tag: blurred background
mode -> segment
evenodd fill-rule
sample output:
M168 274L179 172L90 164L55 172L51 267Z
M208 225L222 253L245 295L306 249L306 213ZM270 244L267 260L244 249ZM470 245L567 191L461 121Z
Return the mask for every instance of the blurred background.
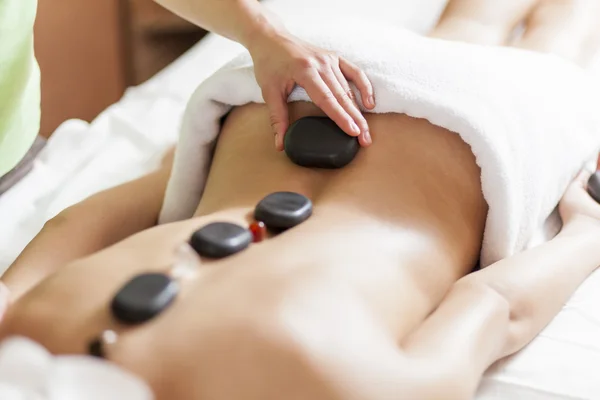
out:
M173 61L204 36L206 32L176 16L151 0L112 0L92 1L70 0L39 0L39 5L35 31L35 51L42 73L42 111L41 134L47 138L65 119L76 118L90 121L109 105L119 100L127 87L142 83Z

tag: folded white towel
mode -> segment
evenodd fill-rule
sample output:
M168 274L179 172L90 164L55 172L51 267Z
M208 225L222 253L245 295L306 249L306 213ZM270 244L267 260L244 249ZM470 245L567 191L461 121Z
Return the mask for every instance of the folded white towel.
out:
M536 230L543 226L572 178L600 147L600 115L597 111L597 95L586 72L573 64L551 55L544 55L518 49L483 46L425 38L390 25L344 20L338 22L290 25L295 34L316 45L333 50L355 63L365 71L374 86L377 102L376 113L401 113L420 118L459 134L471 147L481 171L483 193L489 206L481 257L483 267L526 248ZM210 162L211 147L220 131L219 119L234 106L264 101L254 77L251 57L246 52L199 86L189 103L183 122L173 170L160 219L162 223L188 218L192 215L202 195ZM300 87L290 95L290 101L310 100Z
M0 399L5 400L149 400L155 398L148 386L140 379L132 374L109 362L87 356L54 356L38 343L22 337L12 337L1 341L0 346Z

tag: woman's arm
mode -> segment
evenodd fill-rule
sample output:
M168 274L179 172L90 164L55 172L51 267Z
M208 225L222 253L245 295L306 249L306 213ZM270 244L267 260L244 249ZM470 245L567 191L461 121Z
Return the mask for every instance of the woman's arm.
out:
M600 247L597 242L600 232L600 206L592 200L585 190L587 174L582 174L568 189L560 204L560 210L564 225L560 233L549 242L499 262L461 279L454 285L438 308L402 345L409 356L431 361L437 368L446 372L466 384L467 395L471 395L484 371L494 362L523 348L548 324L584 280L600 266Z
M42 230L28 245L3 276L1 280L8 287L13 301L56 270L69 262L103 249L133 234L156 225L171 168L171 156L167 158L160 170L135 180L104 191L66 209L45 224Z
M279 21L274 15L267 12L266 8L256 0L155 0L159 4L195 24L207 30L218 34L240 43L245 47L249 48L253 39L265 34L272 34L283 29Z
M596 227L592 228L576 221L567 223L561 232L552 240L535 248L501 261L466 278L470 282L485 285L501 295L509 307L510 324L506 342L502 350L501 357L509 355L521 349L527 344L550 322L585 279L600 266L600 246L598 246L598 238L600 234L600 224L595 220Z
M275 135L275 145L278 150L283 150L283 139L289 124L287 105L288 96L296 84L304 88L314 103L318 106L349 135L358 136L360 144L367 147L372 142L367 123L356 103L353 92L350 87L348 81L352 81L360 92L363 104L367 109L375 108L375 101L371 84L364 72L350 62L331 52L313 46L300 40L285 30L280 21L256 0L155 0L160 4L201 27L236 41L240 43L248 49L254 61L256 78L262 90L263 97L270 111L272 124Z

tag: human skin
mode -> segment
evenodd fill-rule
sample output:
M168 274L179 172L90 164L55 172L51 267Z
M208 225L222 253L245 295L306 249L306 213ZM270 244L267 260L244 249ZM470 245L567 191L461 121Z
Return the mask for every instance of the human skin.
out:
M477 260L486 208L478 187L478 170L467 147L454 134L402 115L383 115L370 121L376 134L395 128L395 135L423 137L423 141L401 140L385 133L378 139L392 147L388 151L361 153L349 170L329 171L328 176L310 170L284 171L286 163L251 163L262 154L259 150L234 169L228 159L237 150L226 141L249 131L248 127L268 123L264 106L254 105L238 108L226 123L204 199L194 219L148 229L86 258L74 261L24 295L10 310L2 327L2 335L20 334L35 339L55 353L84 353L88 342L105 328L119 331L119 342L108 349L108 358L141 376L149 383L159 399L278 399L283 392L290 399L394 399L400 390L409 398L470 398L482 373L492 362L521 348L545 325L580 282L600 264L600 252L596 244L600 213L594 203L587 212L567 202L566 225L559 236L542 247L468 275ZM137 273L166 270L177 261L177 249L195 229L215 220L246 224L254 203L267 191L292 190L310 195L315 203L315 213L306 223L224 260L204 260L196 278L183 282L179 299L159 317L135 329L120 326L109 316L108 305L117 288ZM393 170L397 189L390 192L385 174L374 180L375 170ZM256 150L249 139L245 147L235 139L243 151ZM295 179L271 179L282 173ZM459 159L449 170L446 160ZM291 108L312 107L301 102ZM409 165L405 172L395 164ZM268 139L259 146L269 147Z
M376 106L372 86L365 74L351 62L332 52L316 47L297 38L286 29L279 19L256 0L155 0L161 4L201 27L239 42L248 49L254 62L256 78L270 112L271 129L275 134L275 145L278 150L283 150L283 139L289 124L289 117L286 104L288 96L296 85L303 87L312 100L316 104L349 135L359 137L360 145L367 146L372 143L369 127L358 106L354 93L350 88L349 82L353 82L357 87L362 103L367 110Z
M148 229L86 258L74 261L27 293L10 309L4 326L7 332L25 334L57 353L84 353L89 340L106 328L119 330L119 344L111 349L109 358L142 376L161 398L240 398L242 392L253 398L274 398L283 390L297 393L298 398L329 399L331 388L317 384L322 370L348 379L359 371L352 371L352 342L362 349L363 367L375 370L385 353L394 349L395 341L404 339L440 302L453 283L472 270L477 261L486 211L479 183L479 170L467 145L457 135L423 121L396 114L366 116L379 144L359 153L353 163L341 170L320 171L296 167L283 154L274 152L264 131L269 129L268 109L263 105L252 104L234 109L223 127L205 192L194 219ZM314 215L302 225L253 246L238 255L221 260L204 260L198 278L183 283L179 300L160 317L135 329L123 329L113 322L106 308L117 288L135 274L148 271L166 271L176 260L177 248L188 239L193 231L212 221L229 221L247 225L254 206L267 193L281 190L299 192L314 200ZM322 114L310 103L290 104L292 120L302 116ZM326 346L334 337L340 347L330 356L304 346ZM207 382L222 382L224 370L237 385L225 391ZM242 365L257 364L262 358L269 367L249 376ZM322 336L323 343L304 343L312 335ZM153 363L147 359L149 348L161 362ZM270 385L267 394L263 384L267 376L277 384ZM299 362L303 353L316 359Z
M484 370L496 360L520 349L545 326L580 282L600 264L600 252L596 243L600 209L585 193L583 175L569 189L560 207L565 225L560 235L546 244L469 275L479 255L486 207L479 184L479 170L469 149L457 135L423 121L396 114L365 115L378 144L360 152L353 164L339 171L321 171L299 168L270 148L268 111L264 105L251 104L232 111L223 128L204 196L193 219L130 234L155 220L161 202L151 200L169 174L160 171L135 186L140 198L123 203L115 200L114 212L127 219L135 206L143 208L133 228L124 223L114 230L98 218L99 234L84 251L71 248L87 225L76 220L82 214L64 213L56 227L18 262L24 265L34 262L45 242L58 246L57 230L80 225L81 229L61 255L66 266L21 297L11 309L2 328L2 335L21 334L34 338L56 353L82 353L90 339L107 327L120 331L119 343L109 349L108 358L139 374L151 385L159 399L360 399L395 399L399 397L426 399L462 399L471 397ZM267 193L287 189L308 195L315 203L315 215L302 225L229 258L216 261L205 260L197 278L185 282L177 302L154 321L132 329L116 325L106 307L117 288L138 272L165 271L176 261L177 249L194 230L212 221L231 221L246 225L255 203ZM296 103L289 105L290 119L321 114L312 104ZM10 287L25 268L16 268L5 280ZM114 245L88 256L82 256L115 241ZM470 37L452 30L454 39Z

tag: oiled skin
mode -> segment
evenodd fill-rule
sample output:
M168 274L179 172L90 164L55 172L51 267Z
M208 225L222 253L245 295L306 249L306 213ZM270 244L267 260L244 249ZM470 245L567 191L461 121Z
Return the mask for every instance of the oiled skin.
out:
M399 115L366 115L375 145L361 151L354 163L340 171L312 171L295 166L274 150L266 107L249 104L232 112L223 130L205 194L194 219L147 230L65 268L51 264L39 274L36 270L47 258L43 249L59 248L71 260L79 254L55 239L88 227L74 222L90 207L108 202L124 217L134 203L120 198L134 191L145 203L139 207L152 210L117 231L103 220L94 220L109 236L85 242L95 250L153 224L166 173L140 180L69 213L71 218L46 230L20 259L9 278L10 288L28 289L27 280L37 282L50 271L60 270L13 305L0 334L25 334L58 352L85 352L86 342L105 328L116 328L120 334L119 344L109 349L109 358L141 375L161 399L252 400L327 400L470 399L485 369L494 361L522 348L549 322L580 283L600 264L600 250L597 245L600 211L585 193L584 177L572 184L560 205L564 228L554 240L459 279L470 271L478 256L486 208L479 184L479 171L467 146L456 135L422 121ZM301 226L252 247L239 255L215 262L205 262L197 278L183 283L183 293L171 308L150 323L126 330L114 324L107 312L112 294L130 277L145 270L167 271L177 248L196 228L218 219L246 223L255 203L264 195L277 190L294 190L310 196L315 202L315 215ZM553 53L584 65L596 52L600 36L597 22L600 9L597 0L451 0L432 37L494 45L508 45ZM289 105L292 119L319 113L313 106L301 103ZM527 27L522 37L512 40L511 31L522 21Z
M480 249L486 209L480 186L479 170L467 145L454 133L403 115L366 115L376 144L360 151L353 163L341 170L312 170L293 165L283 153L273 152L266 106L252 104L234 109L223 128L205 192L194 219L149 229L94 255L75 262L37 286L12 308L3 332L25 334L57 353L83 353L89 340L106 327L120 331L119 343L109 351L109 358L144 377L161 398L233 399L242 393L249 398L276 398L280 392L294 386L294 398L361 398L361 383L349 389L344 382L358 376L385 377L385 369L403 368L390 361L399 350L398 344L433 311L454 282L472 270ZM198 278L182 283L182 293L174 305L153 321L136 328L118 327L109 316L108 305L115 290L136 273L168 270L177 248L194 230L211 221L230 221L246 224L256 202L268 193L281 190L297 191L314 200L315 214L304 224L252 247L236 256L217 261L205 261ZM291 120L310 115L322 115L311 103L290 104ZM242 366L270 358L270 368L256 369L252 376ZM223 378L237 383L223 393ZM311 382L300 385L305 392L297 391L297 382ZM407 367L407 378L417 370Z

